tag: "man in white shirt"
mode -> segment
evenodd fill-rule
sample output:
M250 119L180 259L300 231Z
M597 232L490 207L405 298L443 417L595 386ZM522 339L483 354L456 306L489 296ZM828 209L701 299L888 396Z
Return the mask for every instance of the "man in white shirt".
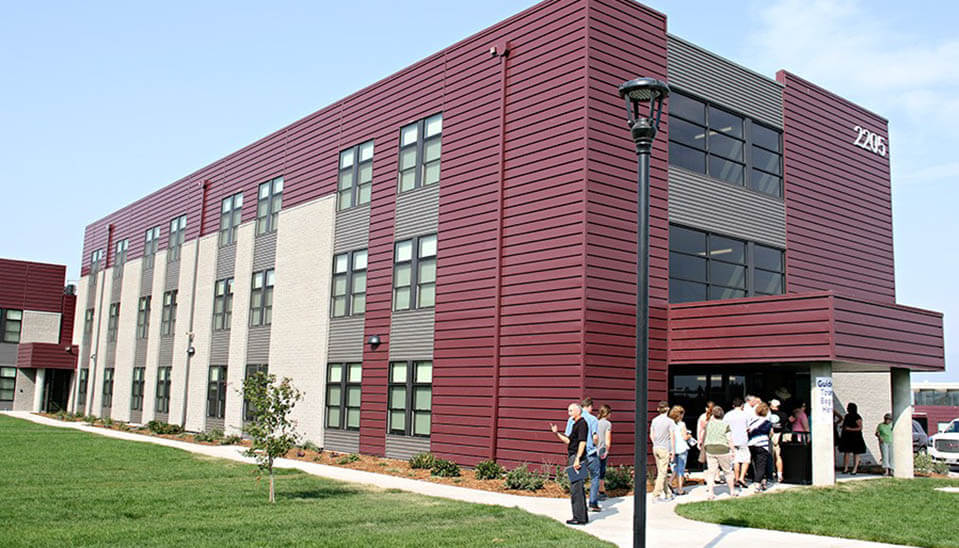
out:
M669 406L667 401L661 401L658 406L659 415L651 421L650 432L650 438L653 444L652 451L655 459L657 472L654 489L652 493L654 500L665 501L672 498L671 488L666 481L669 463L673 460L674 450L670 435L675 426L675 422L668 417Z
M743 407L744 403L742 399L737 397L732 402L733 408L724 416L723 421L729 425L734 448L733 463L733 474L736 485L745 486L745 477L751 457L748 447L748 434L747 430L749 418ZM732 489L735 485L729 487Z

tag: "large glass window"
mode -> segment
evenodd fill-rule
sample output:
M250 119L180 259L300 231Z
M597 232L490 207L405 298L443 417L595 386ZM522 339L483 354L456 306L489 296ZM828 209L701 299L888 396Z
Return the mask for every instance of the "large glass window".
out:
M16 375L17 371L15 367L0 367L0 401L13 401L15 395Z
M390 364L388 407L389 411L389 432L402 435L429 436L431 429L432 373L432 361L397 361Z
M400 132L399 169L399 192L403 192L424 186L438 183L440 178L441 143L442 131L442 114L437 114L403 127Z
M393 300L393 310L404 310L433 307L435 302L436 263L437 249L437 236L433 234L396 242L394 251Z
M151 296L145 296L140 298L138 303L137 326L136 335L137 339L145 339L148 337L149 329L149 322L151 306Z
M268 364L250 364L246 366L244 379L248 378L261 371L264 374L268 374ZM244 396L243 407L243 416L246 421L252 420L252 414L248 400Z
M250 308L250 326L272 325L272 312L273 290L275 280L274 269L269 269L264 271L255 272L252 277L252 282Z
M118 324L120 309L120 305L119 301L114 303L110 304L108 317L107 338L107 342L117 342Z
M278 177L259 185L258 192L256 227L256 234L259 235L275 231L277 224L278 214L282 207L283 177Z
M374 144L372 140L341 151L339 158L338 185L338 193L337 208L341 210L369 203L371 194Z
M333 275L331 313L333 317L339 317L365 313L367 272L367 250L364 249L335 255L333 262L334 271Z
M145 379L145 367L134 367L131 392L131 410L137 411L143 409L143 402Z
M23 311L14 309L0 309L0 342L9 343L20 343L22 325Z
M216 281L214 291L213 330L230 330L232 315L233 291L234 279L232 277Z
M112 401L114 377L114 368L105 368L104 371L102 399L102 407L107 408L112 407Z
M152 268L154 265L155 254L158 249L161 227L159 226L146 230L144 244L144 268Z
M86 402L89 369L85 368L79 370L77 394L77 413L85 413L84 409Z
M157 377L156 394L155 411L158 413L168 413L170 400L171 388L171 377L172 367L159 367Z
M776 196L782 196L782 159L781 132L698 99L673 91L669 99L669 161L671 165L702 173L724 181Z
M328 365L326 404L327 411L326 426L331 428L359 430L360 421L362 367L360 363L337 363Z
M117 242L115 246L113 277L117 278L121 277L123 271L123 267L126 261L129 244L129 239L124 239Z
M182 215L170 221L170 235L168 245L168 254L167 256L168 262L177 262L180 258L180 250L185 237L185 233L187 224L187 215Z
M84 320L83 337L85 342L89 341L92 335L93 329L94 312L94 308L87 308L84 315Z
M670 276L669 299L673 303L737 298L756 295L772 295L784 293L784 252L776 248L675 225L670 225L669 272Z
M163 307L161 313L161 325L160 329L162 337L169 337L174 335L175 331L176 314L177 310L177 300L178 290L171 290L164 293L163 298Z
M221 205L219 236L218 242L221 247L232 244L236 241L236 236L238 228L242 220L242 213L243 197L242 193L237 193L222 200Z
M105 249L99 249L92 252L91 257L91 272L95 273L99 271L103 266L103 262L105 258Z
M207 416L211 418L224 418L225 414L226 383L227 373L227 366L210 366L209 370L208 385L208 403Z

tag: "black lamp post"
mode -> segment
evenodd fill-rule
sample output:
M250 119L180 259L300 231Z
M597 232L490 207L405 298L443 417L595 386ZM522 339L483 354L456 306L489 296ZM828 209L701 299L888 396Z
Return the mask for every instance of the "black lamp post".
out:
M648 293L649 237L649 170L651 150L660 122L663 100L670 93L667 83L651 78L639 78L623 83L619 88L619 95L625 99L629 126L635 144L638 157L638 189L637 193L638 217L637 266L636 357L634 479L634 496L633 547L646 547L646 492L647 476L646 459L647 451L648 349L648 327L649 305Z

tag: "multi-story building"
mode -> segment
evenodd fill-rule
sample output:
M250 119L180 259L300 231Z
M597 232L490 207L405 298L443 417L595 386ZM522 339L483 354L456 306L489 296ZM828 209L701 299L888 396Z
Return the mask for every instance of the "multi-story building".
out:
M72 343L76 300L72 286L65 286L66 266L6 259L0 259L0 410L56 412L67 408L71 385L77 362L77 349Z
M614 462L628 462L632 455L636 306L636 160L616 86L640 75L667 80L673 89L652 159L650 398L685 404L694 419L709 398L723 404L747 392L811 405L814 425L833 420L826 389L831 382L840 403L861 398L868 427L894 404L906 414L909 370L943 370L942 315L895 304L887 120L786 71L768 79L668 33L665 16L630 0L549 0L476 34L124 207L86 228L78 310L97 327L80 341L86 412L130 421L166 420L197 430L242 427L244 401L237 391L245 374L260 369L291 378L307 397L295 408L303 434L325 448L399 457L426 450L468 465L490 457L508 463L556 460L561 453L546 423L565 419L566 403L587 394L615 409ZM831 428L819 428L817 482L833 481L822 460L832 454Z

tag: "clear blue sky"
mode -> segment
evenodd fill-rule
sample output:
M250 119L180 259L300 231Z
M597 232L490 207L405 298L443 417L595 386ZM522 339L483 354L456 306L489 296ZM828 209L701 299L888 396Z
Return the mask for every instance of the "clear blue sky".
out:
M70 279L78 276L84 226L120 207L350 93L535 3L531 1L450 2L441 0L326 2L243 2L4 2L0 30L0 174L5 238L0 243L0 256L67 264ZM929 10L894 1L838 2L787 0L733 2L653 0L645 3L669 15L669 31L769 76L784 67L890 119L898 302L946 313L948 374L915 377L959 381L958 353L952 350L959 334L959 292L952 283L959 268L959 158L959 43L953 27L959 16L959 4L939 3Z

